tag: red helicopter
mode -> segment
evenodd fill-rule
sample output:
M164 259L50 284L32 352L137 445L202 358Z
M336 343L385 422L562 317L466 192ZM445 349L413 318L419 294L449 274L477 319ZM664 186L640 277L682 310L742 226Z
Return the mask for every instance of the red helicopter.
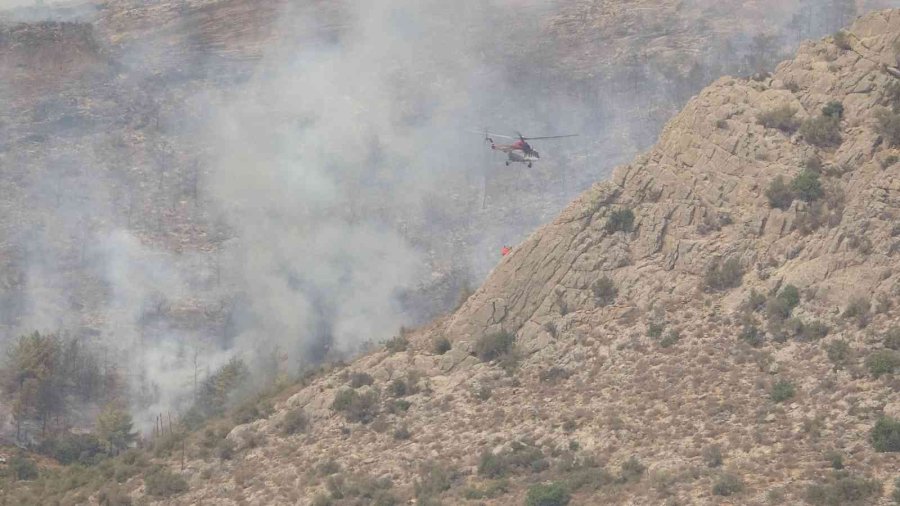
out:
M508 157L504 164L508 166L512 163L525 163L530 168L534 162L540 160L540 154L526 141L535 140L558 139L578 136L578 134L572 134L552 136L526 137L519 132L516 132L517 137L513 137L492 133L485 129L484 136L485 142L489 142L492 150L497 150L506 153ZM515 140L512 144L496 144L493 137Z

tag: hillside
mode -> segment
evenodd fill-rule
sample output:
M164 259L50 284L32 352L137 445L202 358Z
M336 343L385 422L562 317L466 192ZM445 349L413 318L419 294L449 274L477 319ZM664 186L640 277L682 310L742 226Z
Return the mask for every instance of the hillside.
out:
M900 399L891 366L879 373L872 356L897 356L891 350L898 276L894 248L898 208L897 135L876 120L896 101L896 79L883 70L896 62L900 11L883 11L856 21L839 47L832 39L804 44L794 59L780 64L771 78L759 81L723 77L699 94L667 125L655 147L579 197L554 222L534 233L495 269L483 286L450 317L410 334L406 351L378 351L326 372L276 406L275 414L229 431L239 453L229 461L189 457L185 467L191 489L171 503L293 503L322 493L343 504L380 480L392 483L389 493L401 499L414 493L454 505L475 497L485 504L521 503L530 484L553 480L569 483L576 504L765 504L828 503L843 486L860 493L860 504L889 504L899 456L875 451L869 437L880 416L900 417ZM370 374L374 383L358 387L356 397L377 399L373 405L351 404L365 423L352 422L333 408L336 394L350 390L348 382L358 373ZM821 184L822 194L796 183L794 201L773 209L765 193L778 176L790 181L803 171ZM843 104L839 142L799 123L822 117L822 108L833 100ZM788 132L760 125L760 116L784 105L794 109L798 125L782 125ZM304 434L283 436L282 419L298 408L310 419ZM484 335L502 343L502 331L515 336L513 351L485 348ZM432 344L443 336L453 347L438 355ZM836 451L847 475L834 474L830 468ZM140 495L138 481L125 484Z
M281 33L283 2L102 2L87 20L4 24L0 36L0 94L11 106L0 114L0 322L6 334L47 328L109 346L129 387L123 395L143 436L129 452L112 445L67 467L42 457L39 480L14 480L0 466L0 504L401 504L524 504L529 493L571 495L574 504L893 504L900 465L900 333L897 298L900 293L900 80L900 10L870 13L831 38L802 44L794 58L752 78L722 77L695 95L662 130L655 145L587 190L491 268L483 284L449 314L379 345L380 333L394 323L396 278L413 281L402 298L420 319L449 307L459 288L497 260L495 243L543 222L588 181L602 180L606 164L631 153L706 79L690 73L689 56L766 26L768 2L743 2L748 27L731 27L724 9L694 25L707 2L665 2L641 20L615 2L569 2L540 21L543 45L528 36L485 57L487 67L535 88L581 90L561 102L544 94L535 111L592 105L615 119L601 123L610 136L587 137L585 151L530 173L462 173L454 166L423 183L421 167L451 159L448 149L428 140L448 126L441 108L472 98L458 113L495 99L491 111L502 115L513 98L453 91L455 84L482 73L422 72L423 92L365 110L342 94L355 85L334 79L318 90L334 115L315 117L318 98L290 94L317 73L278 74L298 62L280 57L295 44L326 47L320 72L329 80L348 68L381 83L411 78L361 68L372 56L345 27L356 20L330 2L303 3L322 24ZM223 371L241 351L271 384L241 403ZM91 405L54 420L66 434L90 428L100 406ZM463 47L482 49L490 24L473 24ZM0 432L15 437L11 403L0 403ZM221 396L204 419L196 410L208 387ZM522 36L536 19L523 19L493 37ZM19 442L39 443L44 431L35 417ZM382 144L369 140L370 128L391 124ZM351 135L340 128L361 117L374 120ZM767 60L737 50L741 69ZM415 279L405 269L420 258L428 268ZM650 61L638 76L627 70L634 58ZM321 164L296 178L308 155ZM349 335L355 348L332 351ZM468 23L485 12L459 12ZM516 65L529 57L549 65ZM315 196L338 194L322 206ZM659 102L658 115L641 106ZM724 69L711 63L702 75Z

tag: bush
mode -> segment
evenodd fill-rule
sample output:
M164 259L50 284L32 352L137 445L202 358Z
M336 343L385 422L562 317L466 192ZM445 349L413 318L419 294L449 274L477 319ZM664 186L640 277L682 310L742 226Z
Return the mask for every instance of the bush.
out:
M843 117L844 111L844 107L842 103L838 101L829 101L822 109L822 115L826 117L840 119Z
M623 483L640 481L641 478L646 470L646 467L634 456L632 456L622 464L619 481Z
M344 389L336 394L331 407L332 410L343 413L346 419L350 422L356 422L365 424L371 422L378 415L378 393L372 390L360 395L356 390Z
M790 316L793 308L790 306L789 302L777 297L773 297L768 300L766 304L766 314L768 321L776 324L784 322Z
M721 449L718 445L713 445L708 447L703 450L702 455L704 461L709 468L715 468L720 467L723 463L723 456Z
M897 478L894 483L894 488L893 492L891 496L892 500L895 504L900 504L900 478Z
M883 138L886 145L892 147L900 145L900 113L891 111L884 109L876 111L875 115L877 122L877 131Z
M188 490L188 485L183 477L162 467L156 467L145 475L144 479L145 485L145 494L160 497L170 497L184 492Z
M774 402L779 403L795 397L795 388L793 384L786 380L779 380L773 387L770 394L770 397Z
M450 489L455 478L455 473L450 469L441 465L432 462L428 462L420 467L419 478L414 484L415 495L417 499L422 500L436 496Z
M870 434L870 440L877 452L900 452L900 421L889 417L883 417L877 421Z
M434 339L432 348L434 353L437 355L442 355L448 352L452 349L452 344L448 338L444 336L440 336Z
M827 355L830 361L836 366L844 366L850 361L851 352L849 344L843 340L836 340L828 344L826 348Z
M716 481L712 488L712 494L719 496L729 496L741 492L743 489L743 483L741 479L734 475L730 474L724 474Z
M554 366L549 369L541 371L539 374L539 380L544 383L556 383L568 379L572 374L564 368L558 366Z
M866 359L865 365L871 374L877 378L886 374L893 374L900 366L900 352L892 350L878 350L870 354Z
M800 338L807 341L819 340L827 336L830 330L827 325L819 321L814 320L803 325Z
M601 306L606 306L612 304L616 299L618 291L612 279L607 276L603 276L593 284L592 289L597 304Z
M504 460L499 456L493 454L490 450L485 450L480 457L478 468L478 475L483 477L492 478L502 478L507 472L507 466Z
M410 394L410 390L409 386L405 380L398 378L391 382L388 386L388 392L391 396L399 398L404 397Z
M743 276L743 271L739 259L732 257L724 261L717 261L710 265L707 270L704 277L704 284L709 291L722 291L740 286Z
M349 383L352 389L359 388L363 386L368 386L374 384L374 378L370 375L366 373L362 372L355 372L350 375Z
M294 408L286 413L279 423L279 427L283 435L292 435L298 433L305 432L307 429L310 421L302 408Z
M900 327L896 326L892 326L887 332L885 336L883 341L885 348L893 350L900 350Z
M385 342L385 346L386 350L392 353L397 353L402 352L407 350L409 343L406 337L402 335L398 335Z
M835 506L840 506L862 504L868 504L870 499L876 497L881 494L882 488L881 484L875 480L855 477L845 472L835 472L829 483L812 485L807 489L806 498L807 502L814 505Z
M411 433L407 425L399 425L394 431L393 435L394 439L399 441L411 439Z
M774 178L771 182L765 193L771 208L777 208L783 210L787 210L791 205L794 199L793 193L787 184L786 184L783 176L779 175Z
M760 113L757 117L757 122L767 128L774 128L787 133L792 133L796 131L800 124L796 117L797 110L789 105L785 105Z
M870 313L871 309L870 301L864 297L858 297L851 300L842 314L842 317L847 318L854 319L859 328L863 328L867 326L871 317Z
M510 352L513 346L515 339L515 334L505 331L501 331L495 333L483 335L476 343L474 349L474 353L482 362L488 362L496 359Z
M672 346L680 340L680 335L678 331L674 330L670 330L664 338L660 342L660 346L663 348L667 348Z
M537 484L530 487L526 497L526 506L564 506L568 504L571 498L569 493L562 483L552 483L548 484Z
M77 462L86 465L95 464L101 456L105 453L103 447L97 437L92 434L77 434L65 433L43 441L38 447L38 452L56 459L60 464L69 465Z
M835 33L833 37L834 43L837 47L843 50L850 50L851 48L847 34L842 30L840 30Z
M611 234L619 231L628 232L632 231L635 216L632 210L628 209L614 210L608 218L605 228L607 232Z
M804 139L809 143L816 146L823 147L838 146L842 141L840 130L840 121L838 118L822 115L815 118L810 118L801 123L800 132Z
M843 469L843 459L841 454L835 451L831 451L825 454L825 460L828 461L832 469L839 470Z
M805 169L793 179L791 183L791 190L794 196L806 202L812 202L822 197L824 192L818 173Z
M216 446L215 453L218 458L222 460L231 460L236 452L236 443L230 439L224 438L218 442Z
M754 325L745 325L738 337L742 341L753 347L757 347L763 344L764 340L764 334Z
M20 453L11 458L8 464L8 467L14 479L26 481L36 480L39 476L38 468L34 461L28 458L24 454Z
M655 339L660 337L665 329L665 325L658 323L650 323L648 326L647 335L650 337Z

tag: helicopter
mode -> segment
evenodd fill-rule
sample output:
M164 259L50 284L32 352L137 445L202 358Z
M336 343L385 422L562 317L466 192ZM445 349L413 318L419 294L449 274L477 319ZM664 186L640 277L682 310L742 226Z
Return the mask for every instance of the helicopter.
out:
M515 137L492 133L485 129L484 134L484 139L485 143L490 143L491 149L503 152L507 154L507 159L504 164L508 166L512 163L525 163L530 169L535 161L540 160L540 154L527 142L537 140L558 139L578 136L578 134L573 134L550 136L527 137L517 131ZM496 144L493 137L513 140L514 142L510 144Z

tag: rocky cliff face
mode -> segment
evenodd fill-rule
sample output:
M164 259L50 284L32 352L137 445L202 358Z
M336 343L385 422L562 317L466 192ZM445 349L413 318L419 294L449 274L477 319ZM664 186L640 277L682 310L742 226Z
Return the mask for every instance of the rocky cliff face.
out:
M827 504L818 494L840 494L834 480L851 480L866 504L888 504L899 462L897 453L877 453L871 441L872 430L880 416L900 416L900 397L893 374L873 372L871 356L890 353L882 342L896 320L900 273L895 248L900 200L897 137L876 118L895 101L898 80L885 70L897 61L900 11L883 11L858 20L842 37L804 44L793 60L782 63L771 77L755 81L724 77L700 93L666 126L656 146L580 196L555 221L531 235L497 266L483 286L449 317L406 336L409 348L379 351L324 373L278 404L273 416L234 428L227 437L241 452L231 462L189 457L186 469L192 489L171 503L283 504L353 500L363 482L385 494L458 504L474 498L489 504L521 504L529 485L547 480L566 483L577 504ZM361 418L335 404L359 372L371 375L372 385L356 385L355 396L373 400ZM310 418L306 433L285 437L282 429L285 418L299 409ZM502 343L504 335L515 336L511 351L492 353L485 338ZM771 183L782 176L792 196L779 202ZM830 475L831 452L841 455L847 475ZM771 122L766 115L783 107L793 111L786 122ZM447 479L428 489L435 474L431 461L442 465ZM434 343L447 338L451 349L439 355ZM829 137L814 129L829 122Z

